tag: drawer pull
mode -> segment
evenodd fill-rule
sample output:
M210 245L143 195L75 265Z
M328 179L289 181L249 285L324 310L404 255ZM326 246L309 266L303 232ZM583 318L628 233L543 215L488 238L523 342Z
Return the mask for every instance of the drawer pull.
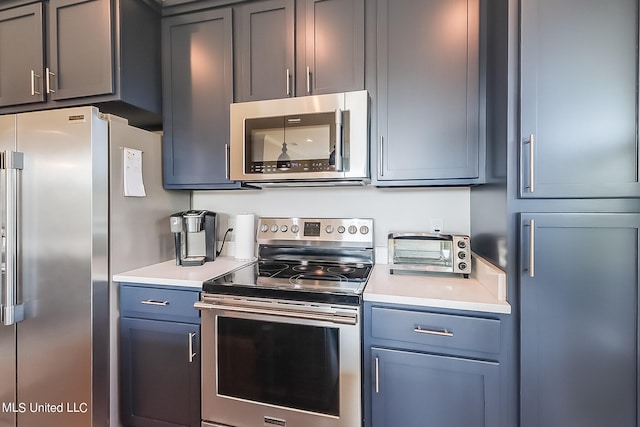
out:
M452 337L454 336L453 332L451 332L446 329L441 330L423 329L419 326L418 326L414 328L414 332L424 334L441 336Z
M147 300L143 300L139 302L142 303L140 304L159 306L165 306L169 305L169 301L165 301Z

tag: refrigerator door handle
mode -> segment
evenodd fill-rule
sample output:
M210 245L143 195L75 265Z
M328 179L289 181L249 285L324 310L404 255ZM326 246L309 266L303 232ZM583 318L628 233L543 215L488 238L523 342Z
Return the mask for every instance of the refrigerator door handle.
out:
M4 262L3 281L5 304L2 308L2 323L7 326L22 321L24 317L24 305L18 302L18 231L19 227L18 220L19 175L18 171L23 169L23 153L10 151L4 151L1 157L1 168L5 176L4 201L4 215L6 222L4 229Z

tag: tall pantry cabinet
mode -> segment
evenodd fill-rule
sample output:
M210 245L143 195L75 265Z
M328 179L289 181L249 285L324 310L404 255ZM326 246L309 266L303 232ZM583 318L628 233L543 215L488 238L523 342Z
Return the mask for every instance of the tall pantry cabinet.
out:
M638 0L615 0L604 3L594 0L497 0L490 9L493 41L488 57L489 99L487 128L493 171L490 185L471 189L471 228L474 250L507 270L509 299L518 322L510 325L513 342L512 393L520 398L512 403L511 420L522 427L591 426L610 425L636 427L640 422L638 411L638 309L640 266L640 196L638 138Z

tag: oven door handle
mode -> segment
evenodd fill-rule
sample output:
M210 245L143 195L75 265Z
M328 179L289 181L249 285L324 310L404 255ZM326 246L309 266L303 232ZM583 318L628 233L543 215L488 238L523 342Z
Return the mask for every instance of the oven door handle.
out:
M257 304L240 305L242 304L235 305L197 301L194 304L194 308L198 310L221 310L251 314L276 316L299 319L322 321L340 324L357 325L357 313L339 313L338 311L328 312L315 312L311 309L303 311L298 309L287 310L286 308L278 307L281 309L263 308Z

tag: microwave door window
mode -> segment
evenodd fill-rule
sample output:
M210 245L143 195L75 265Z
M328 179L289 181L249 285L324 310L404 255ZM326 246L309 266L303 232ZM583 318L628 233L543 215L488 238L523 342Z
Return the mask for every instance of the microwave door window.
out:
M300 115L287 116L285 120L285 139L290 157L294 163L304 171L311 168L316 169L329 170L334 168L335 164L335 113L316 113Z
M286 157L286 149L284 133L284 116L251 119L245 120L245 150L248 154L246 157L245 172L252 173L263 173L270 172L277 167L276 163L279 157L284 154ZM280 165L282 167L288 167L286 162Z

